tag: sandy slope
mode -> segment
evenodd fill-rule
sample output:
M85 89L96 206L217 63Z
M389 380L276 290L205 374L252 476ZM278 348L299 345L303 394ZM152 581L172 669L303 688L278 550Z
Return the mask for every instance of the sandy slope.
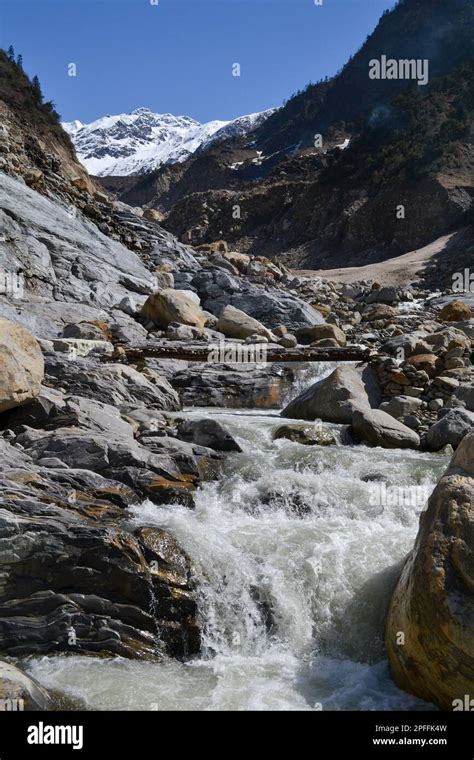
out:
M457 271L459 268L473 263L472 248L474 241L474 233L471 226L437 239L423 248L417 249L400 256L377 263L358 267L342 268L327 270L298 270L297 274L306 276L323 277L330 280L349 283L364 280L370 280L377 281L384 285L404 286L424 278L428 269L435 265L449 273Z

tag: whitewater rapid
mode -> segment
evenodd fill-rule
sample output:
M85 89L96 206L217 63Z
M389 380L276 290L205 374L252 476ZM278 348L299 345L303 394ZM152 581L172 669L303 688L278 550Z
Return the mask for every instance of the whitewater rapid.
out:
M154 525L170 529L191 557L198 581L198 600L203 633L202 655L188 662L153 663L64 655L31 658L24 665L39 681L96 710L138 709L147 710L424 710L432 707L398 690L391 681L383 650L383 629L387 606L402 560L413 545L421 509L410 505L370 506L370 484L381 480L388 486L427 486L430 492L448 463L444 456L413 451L370 449L363 446L307 446L284 439L272 441L272 431L282 422L277 413L193 409L187 416L198 418L210 416L222 423L240 444L244 452L228 455L221 480L205 483L197 493L195 511L178 505L158 507L149 501L132 510L132 525Z

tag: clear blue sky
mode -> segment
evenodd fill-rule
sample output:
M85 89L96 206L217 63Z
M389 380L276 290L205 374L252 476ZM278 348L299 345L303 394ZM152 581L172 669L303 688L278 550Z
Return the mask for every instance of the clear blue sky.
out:
M0 45L5 48L12 44L23 56L24 68L31 76L38 73L46 99L54 100L63 119L89 122L103 115L127 112L141 106L160 112L188 115L200 121L227 119L279 105L294 92L309 82L334 73L361 44L375 26L384 9L394 6L394 0L323 0L323 6L316 6L313 0L157 0L111 0L0 0ZM66 70L69 63L77 64L77 77L69 77ZM232 63L241 64L241 78L232 77Z

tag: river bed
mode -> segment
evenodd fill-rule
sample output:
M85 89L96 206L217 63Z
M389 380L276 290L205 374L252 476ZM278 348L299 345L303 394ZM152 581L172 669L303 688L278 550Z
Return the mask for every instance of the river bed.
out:
M430 493L448 463L445 456L412 451L373 449L362 446L307 446L284 439L272 441L272 430L282 422L277 413L194 409L185 413L192 418L211 416L223 424L240 444L244 452L228 455L221 480L204 483L196 495L196 510L177 505L158 507L148 501L132 510L133 525L154 525L170 529L192 559L198 580L198 601L203 630L203 653L192 661L154 663L70 655L35 657L22 664L42 683L96 710L421 710L433 707L398 690L391 680L383 650L383 628L388 602L403 559L414 544L421 506L409 503L373 504L373 483L384 483L385 489L422 486ZM339 435L338 426L323 425Z

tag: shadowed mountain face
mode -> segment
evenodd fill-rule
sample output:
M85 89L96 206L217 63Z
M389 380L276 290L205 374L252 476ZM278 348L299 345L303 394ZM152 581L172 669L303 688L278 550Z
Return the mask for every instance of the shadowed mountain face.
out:
M474 187L473 116L474 4L468 0L406 0L384 14L375 30L335 78L308 86L250 135L216 145L180 164L164 167L136 181L131 178L109 178L103 183L128 203L155 207L168 214L163 226L187 241L202 243L225 237L235 249L280 258L291 265L318 268L366 264L406 253L471 222ZM408 77L411 66L371 79L372 62L385 56L387 61L416 61L427 77L426 85Z

